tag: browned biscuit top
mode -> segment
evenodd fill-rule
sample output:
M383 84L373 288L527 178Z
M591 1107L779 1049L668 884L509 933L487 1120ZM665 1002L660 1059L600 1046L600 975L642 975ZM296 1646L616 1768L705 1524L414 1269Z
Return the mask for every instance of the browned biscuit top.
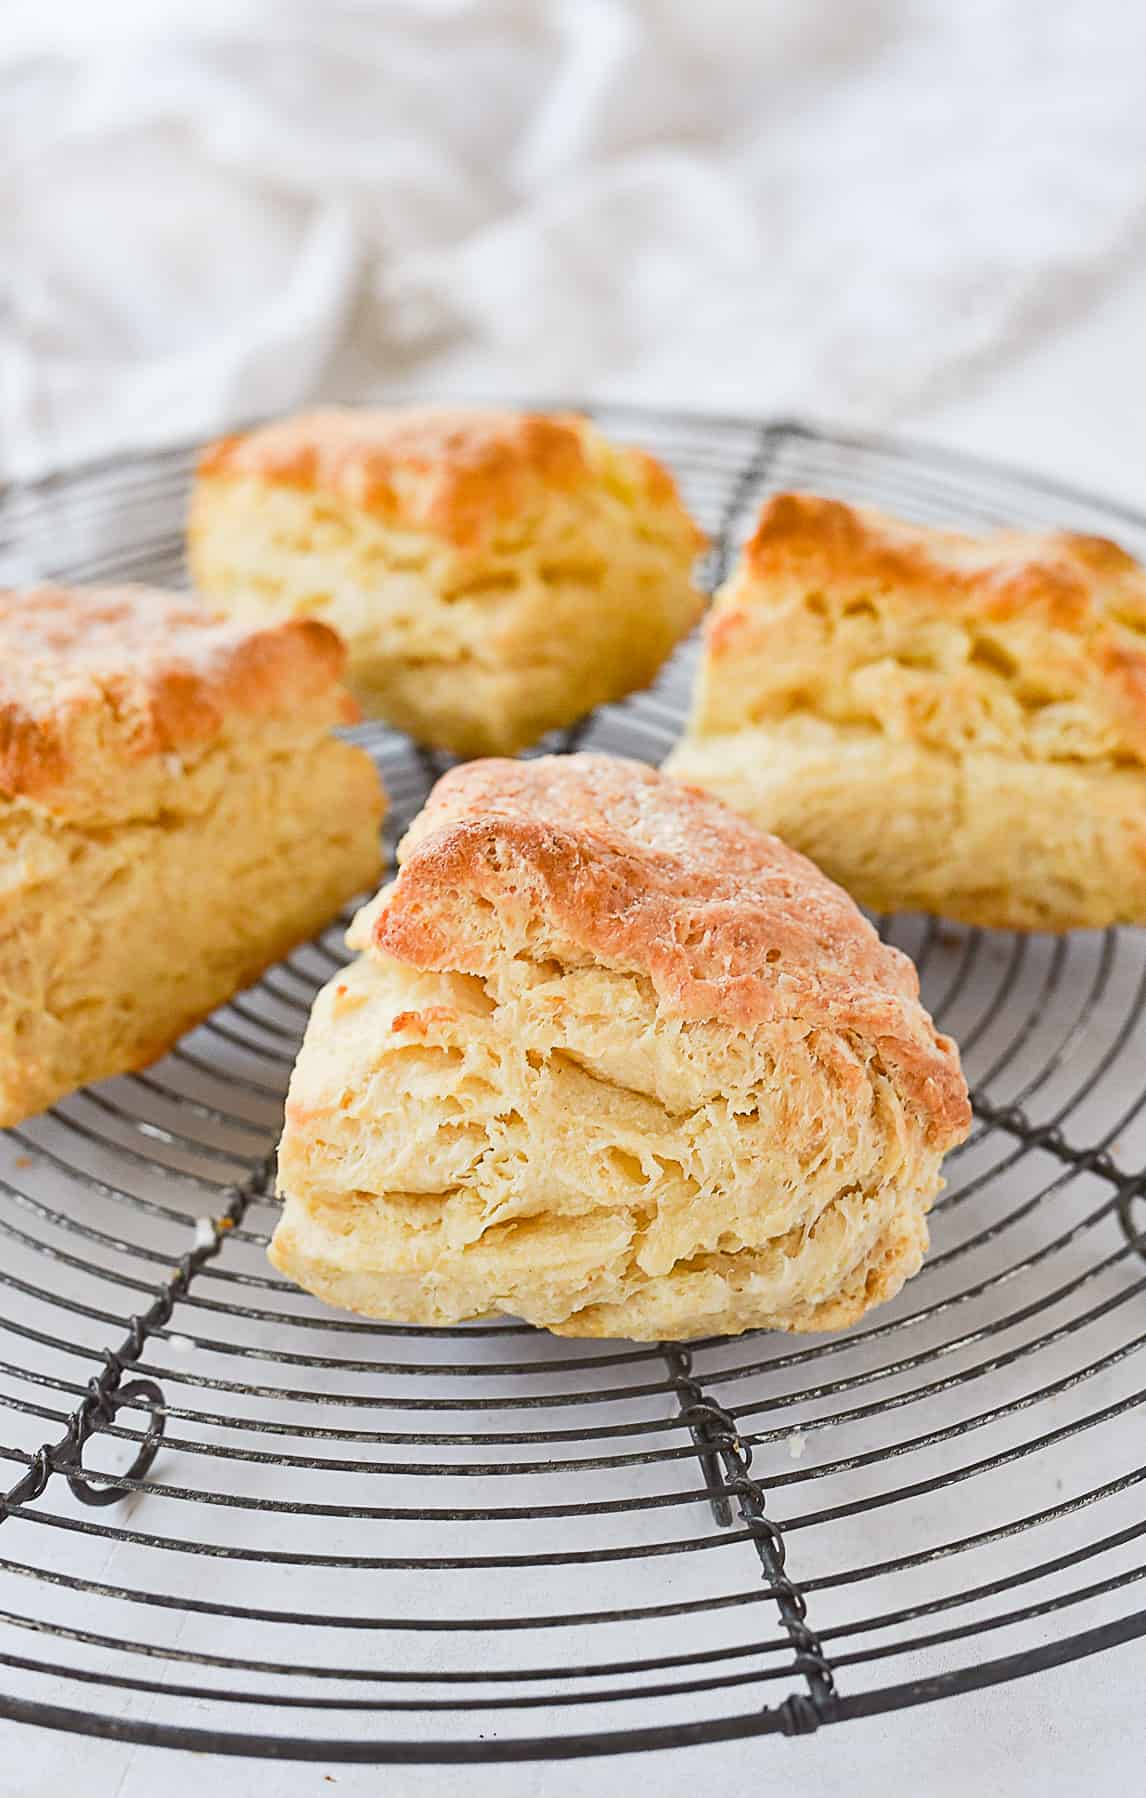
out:
M929 599L939 595L947 606L1001 622L1030 611L1061 629L1083 629L1096 618L1115 616L1135 628L1146 629L1146 574L1130 554L1104 538L1065 531L1032 532L1000 529L979 536L907 523L873 510L818 496L790 492L775 495L765 502L744 553L745 573L760 580L798 572L837 582L875 582Z
M252 478L269 484L326 492L397 523L432 532L460 548L479 547L496 528L512 521L547 495L575 492L607 479L622 499L684 514L672 476L656 459L636 449L614 450L588 420L574 414L547 415L481 408L366 409L323 406L215 442L202 452L198 470L201 481ZM704 535L693 527L698 550Z
M32 800L63 813L120 809L117 780L137 772L152 759L187 755L208 746L234 718L335 722L352 719L355 709L338 684L345 656L338 636L322 623L301 620L258 630L216 622L188 596L137 586L94 588L45 586L0 593L0 796Z

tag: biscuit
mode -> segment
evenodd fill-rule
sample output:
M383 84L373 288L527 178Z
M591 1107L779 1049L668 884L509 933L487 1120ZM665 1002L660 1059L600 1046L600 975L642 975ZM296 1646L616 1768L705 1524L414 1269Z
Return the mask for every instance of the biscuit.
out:
M706 788L809 855L865 904L878 910L922 910L980 926L1057 930L1146 921L1146 575L1112 542L1073 534L1000 531L979 538L909 525L828 499L783 493L767 502L739 566L713 606L689 734L665 766L674 777Z
M329 408L300 415L214 444L202 455L190 510L188 554L195 582L216 611L250 624L307 615L331 622L349 645L349 681L366 714L387 720L421 741L465 756L512 752L649 682L703 609L690 569L705 539L684 510L667 470L638 450L612 445L586 418L478 410L373 411Z
M366 753L330 736L330 727L354 712L340 681L344 651L328 627L307 621L254 631L216 623L187 597L139 588L45 588L0 596L0 1125L10 1125L83 1083L143 1065L377 879L382 796Z
M956 1049L920 1007L915 969L810 862L705 795L690 793L641 764L580 755L472 764L441 779L401 848L401 874L357 920L349 941L364 953L319 995L291 1083L279 1167L285 1207L270 1252L277 1268L329 1302L375 1317L437 1325L508 1312L565 1335L677 1339L763 1327L812 1331L843 1326L895 1292L920 1265L943 1153L966 1135L970 1109Z

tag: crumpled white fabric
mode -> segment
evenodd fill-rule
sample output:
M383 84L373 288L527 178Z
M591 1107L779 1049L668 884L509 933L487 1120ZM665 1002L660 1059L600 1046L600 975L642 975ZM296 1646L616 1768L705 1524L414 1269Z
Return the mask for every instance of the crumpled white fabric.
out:
M1132 0L484 0L196 0L196 4L15 5L8 0L0 61L0 473L26 473L118 447L190 437L321 394L347 398L392 394L623 398L740 411L805 409L830 418L903 419L1089 302L1146 246L1146 18Z

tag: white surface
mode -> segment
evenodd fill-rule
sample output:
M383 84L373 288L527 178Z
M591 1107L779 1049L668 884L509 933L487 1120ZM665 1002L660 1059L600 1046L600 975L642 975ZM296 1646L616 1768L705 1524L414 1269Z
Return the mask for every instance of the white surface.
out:
M376 1798L382 1793L407 1798L602 1798L638 1790L667 1798L755 1798L782 1791L786 1798L874 1798L909 1792L915 1798L1093 1798L1102 1791L1128 1795L1141 1789L1142 1711L1134 1705L1146 1676L1146 1644L1123 1652L1116 1681L1102 1659L993 1693L930 1706L899 1717L874 1719L799 1741L745 1744L603 1761L480 1769L245 1766L61 1738L41 1738L36 1752L0 1790L8 1798L57 1798L72 1791L89 1798L180 1798L209 1791L233 1798Z
M25 469L129 441L178 436L324 391L578 392L747 411L793 407L900 427L1064 476L1146 506L1146 103L1127 76L1140 10L1111 3L929 7L879 0L836 10L714 0L695 6L436 4L418 8L278 5L276 52L258 50L266 8L196 5L177 40L167 7L145 7L148 47L115 4L90 11L91 61L16 63L20 54L58 50L84 21L58 5L22 9L0 57L0 263L10 303L0 319L0 467ZM0 1794L39 1798L75 1789L99 1798L346 1793L549 1795L623 1791L638 1781L671 1797L695 1792L866 1798L905 1788L935 1798L999 1792L1021 1798L1140 1787L1146 1644L1006 1687L789 1743L770 1741L627 1760L465 1771L247 1766L0 1727Z
M997 371L1040 351L1111 294L1146 248L1146 81L1140 9L1127 1L859 0L840 8L786 0L433 0L432 4L238 0L84 6L9 0L0 59L0 260L8 305L0 309L0 468L28 470L127 443L191 435L311 396L397 390L614 396L746 411L807 408L822 416L921 424L985 391ZM1060 441L1093 422L1101 402L1081 384L1055 379ZM1140 308L1122 340L1128 403L1146 364Z

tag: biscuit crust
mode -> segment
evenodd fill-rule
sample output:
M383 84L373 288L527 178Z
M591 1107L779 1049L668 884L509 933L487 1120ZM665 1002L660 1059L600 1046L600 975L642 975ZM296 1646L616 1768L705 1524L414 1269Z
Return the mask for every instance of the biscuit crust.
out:
M895 1292L920 1263L942 1155L966 1134L970 1114L956 1050L922 1011L912 964L880 941L850 901L801 856L750 828L709 797L686 792L639 764L585 755L460 768L442 780L403 844L399 879L357 920L350 942L363 953L320 994L292 1081L279 1166L285 1208L270 1251L275 1265L313 1292L368 1315L432 1323L509 1312L564 1334L677 1338L757 1327L834 1329Z
M594 434L586 420L576 414L540 415L501 409L426 408L403 410L321 407L215 443L202 452L198 473L204 480L248 478L343 499L376 516L436 535L464 549L486 544L548 494L570 493L593 483ZM676 485L661 464L642 451L624 451L624 466L656 502L676 503ZM703 536L695 530L695 547L703 547Z
M904 524L874 512L807 495L780 494L767 501L740 563L713 606L689 733L665 766L676 778L705 787L799 847L873 909L925 909L976 924L1019 929L1093 927L1146 920L1146 574L1118 545L1076 533L997 531L979 538Z
M141 586L79 588L47 586L0 592L0 800L24 799L61 818L111 823L155 802L165 786L224 736L299 724L323 727L353 721L358 711L340 683L346 654L334 631L317 621L300 620L256 631L218 622L189 596Z
M383 717L421 739L464 755L514 750L649 681L703 608L690 569L706 540L685 511L669 472L642 451L612 445L586 418L475 409L398 411L322 408L211 445L201 459L188 526L189 556L196 583L219 613L248 620L310 616L330 620L350 646L350 682L368 715Z

